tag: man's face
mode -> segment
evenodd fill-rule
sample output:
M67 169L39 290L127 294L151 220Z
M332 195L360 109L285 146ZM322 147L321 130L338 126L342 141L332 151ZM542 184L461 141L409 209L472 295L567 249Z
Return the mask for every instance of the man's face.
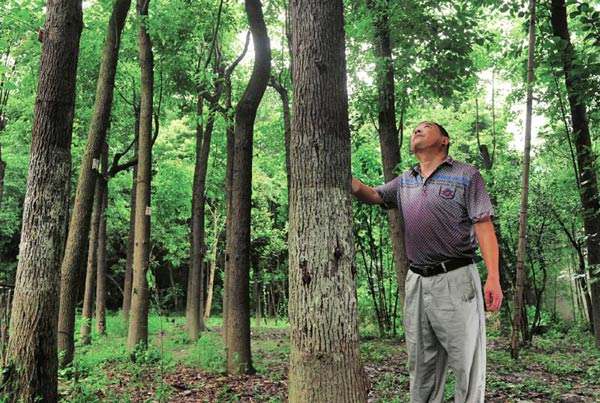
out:
M434 150L437 149L444 150L449 140L447 137L443 136L437 125L429 122L421 122L414 130L411 136L411 152L416 152L428 149Z

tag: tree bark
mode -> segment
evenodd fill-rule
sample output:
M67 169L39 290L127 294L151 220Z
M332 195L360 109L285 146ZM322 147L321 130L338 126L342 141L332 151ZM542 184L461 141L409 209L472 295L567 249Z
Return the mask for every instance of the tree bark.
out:
M137 345L147 346L148 334L148 310L149 306L148 289L146 274L148 268L150 247L150 214L152 139L153 95L153 63L152 42L147 30L146 22L148 15L149 0L138 0L137 6L138 14L141 19L138 35L139 51L139 61L141 70L140 113L140 125L138 137L138 152L135 223L135 239L133 263L133 274L127 345L129 350L133 350Z
M352 218L350 192L350 133L348 121L343 1L291 0L291 9L294 97L292 115L292 132L290 144L291 180L289 230L289 314L291 329L291 354L289 378L289 402L367 402L366 377L359 357L357 305L355 286L354 247L352 233Z
M47 3L46 21L42 37L42 48L39 77L34 116L27 188L24 204L20 247L10 325L10 333L4 377L3 390L11 401L57 401L57 335L59 272L60 263L63 256L69 200L69 182L71 170L71 143L75 98L76 76L82 20L81 0L54 0Z
M132 185L130 195L130 207L129 228L127 248L126 266L124 278L123 294L122 313L127 324L129 318L129 314L131 303L131 295L133 272L133 257L135 241L135 223L136 199L137 177L137 163L133 166L132 179ZM136 131L136 137L139 132L139 114L136 114L136 123L135 127ZM138 143L136 139L134 151L134 158L137 159L138 153Z
M517 255L516 275L514 301L514 309L513 326L511 344L511 353L514 358L518 358L520 346L519 334L526 329L526 323L523 315L524 311L523 298L526 275L525 270L525 259L527 244L527 225L530 159L531 137L532 104L533 98L534 69L535 33L536 16L535 12L536 0L529 0L530 17L529 28L529 43L528 56L526 112L525 133L525 140L523 158L523 164L521 198L519 221L519 235Z
M82 315L82 322L80 330L80 335L82 344L87 345L91 343L91 325L93 313L93 300L96 276L96 272L98 237L98 230L100 218L102 198L100 182L97 180L95 185L94 202L91 220L88 246L87 267L85 281L84 297Z
M575 146L577 154L577 159L581 180L580 198L583 209L583 218L587 244L588 268L590 279L591 298L593 318L589 318L593 324L596 346L600 349L600 273L597 269L600 262L600 221L597 217L600 213L600 202L598 198L598 186L594 163L595 158L591 140L585 103L579 91L586 85L580 74L574 72L576 65L574 49L570 39L565 3L564 0L552 0L551 13L551 22L554 35L563 39L562 58L565 81L571 113L572 127L575 137Z
M206 253L205 236L205 206L206 202L205 195L206 180L210 148L216 112L216 106L221 94L222 84L218 83L214 98L209 107L209 114L205 128L200 122L196 128L196 157L194 173L192 204L191 235L191 252L186 311L186 319L188 335L193 342L198 338L199 334L205 327L203 319L204 315L204 286L205 278L202 268ZM199 94L197 115L202 116L202 96Z
M205 307L204 314L204 321L208 320L210 316L212 305L214 285L214 279L216 271L217 261L218 244L219 234L219 218L218 211L217 207L214 207L213 214L213 243L211 251L210 267L209 271L209 275L207 287L207 294Z
M393 180L397 175L397 171L401 158L396 119L394 71L388 14L387 9L379 7L374 0L367 0L367 5L373 14L374 34L374 51L377 59L376 80L378 91L378 127L385 183ZM405 283L408 267L404 243L403 220L401 208L387 210L389 229L397 277L400 304L404 306L405 288Z
M107 265L107 219L106 214L108 202L108 184L107 179L108 169L108 145L105 141L103 148L102 159L102 175L98 180L100 187L100 194L101 196L100 205L97 250L97 263L96 300L96 328L99 335L104 335L106 330L106 321L105 316L106 312L106 287Z
M94 161L98 161L110 121L115 79L120 43L120 37L130 5L130 0L116 0L109 20L97 85L94 111L88 133L88 139L81 166L73 208L70 221L67 242L61 268L61 273L58 350L63 353L60 366L66 366L72 361L74 352L74 335L75 313L79 274L82 270L83 260L83 253L89 231L90 216L93 202L92 198L96 178L93 172Z
M1 143L0 145L0 205L1 207L3 197L4 187L4 181L6 165L6 162L2 160ZM0 114L0 121L2 120L2 116ZM3 124L1 123L0 123L1 126ZM0 132L2 131L1 129Z
M234 133L234 157L232 161L230 205L230 236L227 240L227 270L228 274L227 289L227 350L227 369L230 374L250 373L254 371L251 360L249 298L250 240L252 157L253 128L257 110L269 80L271 56L270 45L260 0L245 0L245 7L252 35L255 52L255 60L252 74L249 83L236 108Z

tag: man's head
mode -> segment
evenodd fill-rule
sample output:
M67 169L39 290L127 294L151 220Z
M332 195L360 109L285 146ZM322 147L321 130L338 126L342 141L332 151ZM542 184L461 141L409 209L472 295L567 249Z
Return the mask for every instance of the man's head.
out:
M449 135L445 128L436 122L424 121L417 125L412 134L410 146L411 152L416 153L423 151L434 152L438 151L446 154L447 156L450 144Z

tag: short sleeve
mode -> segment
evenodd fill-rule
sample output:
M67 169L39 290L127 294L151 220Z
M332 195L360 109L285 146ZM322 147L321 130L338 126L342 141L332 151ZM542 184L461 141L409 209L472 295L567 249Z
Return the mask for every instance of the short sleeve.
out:
M465 196L466 200L466 205L469 218L474 223L490 218L494 215L493 207L491 202L490 197L485 188L484 181L479 171L477 171L472 175L467 187Z
M397 197L400 181L400 177L396 177L396 178L382 185L377 186L373 189L380 195L384 202L382 206L385 209L389 209L398 208L398 201Z

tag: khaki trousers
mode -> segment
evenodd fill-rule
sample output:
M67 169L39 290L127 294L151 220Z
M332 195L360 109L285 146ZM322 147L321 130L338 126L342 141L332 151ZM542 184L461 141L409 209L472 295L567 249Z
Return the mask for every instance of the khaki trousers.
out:
M429 277L424 277L409 271L406 280L406 292L404 322L409 363L411 403L430 402L442 402L448 366L456 376L456 385L454 401L458 403L484 402L486 365L485 336L485 319L481 285L476 265L472 264L449 272Z

